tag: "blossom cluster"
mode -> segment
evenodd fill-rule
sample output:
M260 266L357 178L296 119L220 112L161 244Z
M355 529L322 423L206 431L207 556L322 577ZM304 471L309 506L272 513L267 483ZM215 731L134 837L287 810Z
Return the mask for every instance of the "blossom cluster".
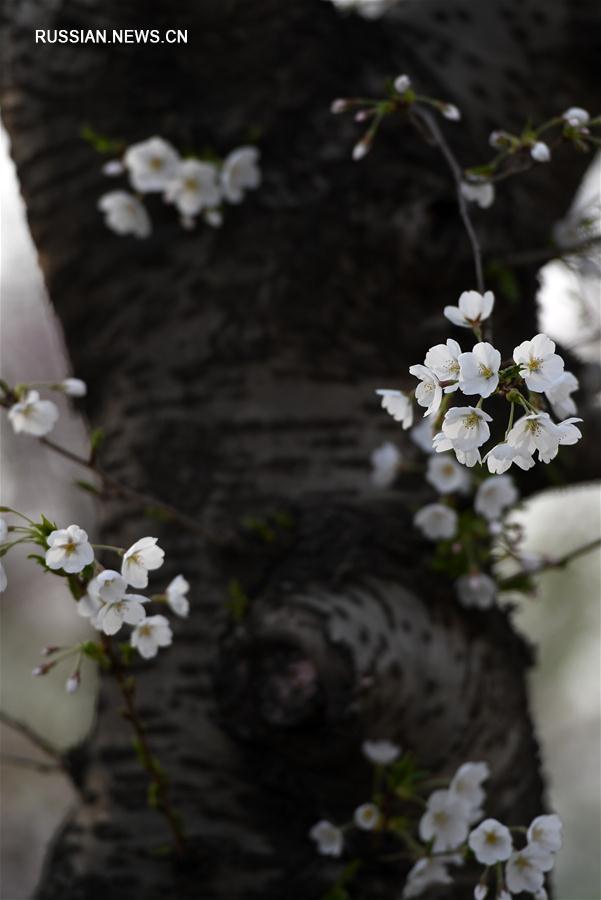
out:
M41 523L36 523L8 508L3 508L4 512L13 513L26 521L25 525L8 525L4 519L0 519L0 556L17 543L33 543L42 547L45 555L35 557L44 569L67 578L70 590L76 601L77 613L89 619L93 627L107 636L114 636L126 625L134 626L130 638L130 646L146 659L156 656L158 649L172 643L172 632L168 619L161 614L147 615L146 608L149 603L165 603L177 616L186 617L189 611L189 584L182 575L175 576L163 593L149 597L132 591L148 587L149 573L162 567L165 554L155 537L145 536L126 549L101 545L100 549L113 550L121 559L120 571L104 567L95 559L95 549L84 529L75 524L60 529L43 517ZM81 654L98 656L98 652L89 645L78 645L68 648L48 647L43 655L53 657L52 661L36 666L33 675L44 675L59 662L74 655L78 657L76 669L67 682L67 690L71 693L79 687ZM6 589L6 574L0 563L0 589Z
M223 203L240 204L246 191L257 188L261 181L258 149L253 146L240 146L229 153L223 160L201 159L191 156L183 157L169 142L158 136L128 146L121 159L110 160L103 168L104 175L113 176L127 175L132 190L113 190L102 195L97 205L104 216L107 227L118 234L146 238L152 233L152 221L143 200L143 195L160 194L165 203L173 205L177 211L182 227L189 230L194 228L198 217L211 227L219 227L223 220Z
M402 894L403 900L419 896L431 886L452 884L453 878L449 868L470 862L484 866L481 878L474 888L474 900L483 900L487 897L508 900L515 894L530 893L537 900L546 900L545 876L553 867L556 854L562 846L562 823L557 815L539 815L526 827L510 828L493 818L485 818L483 808L486 797L483 784L491 775L486 762L468 762L460 766L444 789L436 789L424 800L419 799L428 782L415 768L409 754L402 754L398 745L386 740L364 742L363 753L375 767L374 797L356 808L351 821L341 827L323 818L310 829L309 836L315 843L319 854L338 858L344 853L348 830L365 831L398 840L413 851L415 862L407 875ZM394 804L412 799L425 807L418 820L411 823L394 809ZM527 839L522 847L515 844L524 832ZM378 853L378 842L372 845Z
M422 364L410 366L409 372L420 381L414 393L417 404L426 410L424 415L441 418L441 430L433 434L432 445L437 453L453 450L459 463L470 468L485 461L492 474L502 474L514 464L526 471L535 464L534 454L545 464L556 458L560 445L574 445L582 436L576 424L583 421L573 415L577 410L570 395L578 388L578 381L572 373L564 371L564 361L555 351L555 343L542 333L514 348L512 359L502 363L501 351L482 339L482 324L490 315L494 305L493 292L466 291L459 298L458 306L446 306L443 313L454 325L472 330L478 340L470 350L464 353L456 340L450 339L429 349ZM483 408L483 401L493 395L503 397L512 405L504 440L494 445L482 458L480 450L489 439L492 418ZM380 392L384 408L407 429L412 423L411 398L403 392L387 389ZM450 396L458 392L468 397L478 396L477 405L458 405L448 408ZM522 408L523 414L514 424L515 405ZM560 421L555 423L546 408L550 408Z
M333 114L340 114L351 110L355 110L355 121L359 123L369 122L366 132L353 148L352 156L355 161L361 160L370 151L379 128L384 118L397 112L410 112L415 103L434 109L450 121L456 122L461 120L461 113L457 106L451 103L417 93L409 76L403 73L395 79L387 98L380 100L368 100L364 98L339 98L333 101L330 108Z
M52 401L41 398L37 387L44 387L74 398L79 398L85 396L87 392L87 385L79 378L67 378L59 382L43 382L32 384L20 384L11 389L2 382L3 397L1 402L8 410L8 417L15 433L22 433L37 437L43 437L52 431L59 417L59 411L57 405Z
M466 200L477 203L481 208L491 207L495 197L495 180L510 173L512 167L518 172L525 162L546 163L551 162L553 145L562 142L572 143L578 150L585 151L592 149L598 140L591 136L591 129L601 124L601 117L592 117L587 110L580 107L570 107L561 114L547 121L537 128L528 124L519 135L503 130L495 130L490 135L489 140L490 146L498 152L495 158L487 164L470 168L465 171L462 192Z

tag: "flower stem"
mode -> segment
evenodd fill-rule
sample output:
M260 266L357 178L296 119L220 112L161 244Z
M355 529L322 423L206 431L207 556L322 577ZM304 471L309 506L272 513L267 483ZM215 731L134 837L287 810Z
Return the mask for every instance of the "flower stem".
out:
M124 701L123 717L129 722L135 734L139 758L150 780L156 800L156 808L165 818L171 831L175 851L178 857L182 857L186 854L185 839L181 821L171 802L169 794L169 781L150 749L145 728L138 714L135 704L135 684L132 678L127 677L125 670L116 653L110 638L103 635L102 642L103 648L111 664L111 670Z

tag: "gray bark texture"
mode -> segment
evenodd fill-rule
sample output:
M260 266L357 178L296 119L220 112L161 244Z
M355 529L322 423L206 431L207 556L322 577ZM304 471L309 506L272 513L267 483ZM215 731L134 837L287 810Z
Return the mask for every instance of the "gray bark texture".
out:
M367 456L384 439L401 440L399 427L377 407L376 386L412 387L407 367L450 333L440 310L474 284L472 259L456 210L452 182L438 153L402 122L387 121L371 155L359 165L349 159L360 128L348 117L332 118L328 106L335 96L380 95L387 78L407 70L424 92L458 103L464 122L441 126L465 166L489 159L488 131L540 120L573 105L594 106L599 6L587 0L447 0L404 3L378 22L342 16L325 0L228 0L190 3L134 0L4 0L2 109L50 296L61 318L75 373L90 385L85 411L107 433L102 465L131 486L157 495L225 537L217 547L144 515L124 501L104 506L103 538L125 546L145 533L156 533L166 550L165 580L183 571L193 585L191 618L175 624L175 644L152 665L138 663L140 705L154 751L171 776L173 799L186 824L190 858L176 863L153 852L168 839L163 819L146 805L146 786L113 683L103 683L94 733L79 757L82 799L50 850L38 899L319 900L341 867L317 855L306 834L319 817L344 822L369 795L371 771L359 750L365 737L396 740L439 778L466 760L488 760L492 769L489 811L510 824L525 823L544 808L543 786L524 682L532 653L512 627L507 611L469 612L457 605L450 580L432 573L431 552L411 526L412 511L433 496L418 476L405 477L396 491L377 493L368 486ZM182 232L169 208L153 205L154 233L147 241L120 238L105 230L95 204L107 187L97 154L79 137L84 124L130 143L159 133L182 149L212 147L222 155L254 135L261 149L264 184L239 207L228 209L223 228ZM588 158L559 149L553 161L503 185L494 209L474 214L487 259L548 244L552 223L565 213ZM188 27L188 46L34 45L34 28ZM510 302L496 283L495 343L505 354L536 332L535 267L516 270L519 298ZM544 479L583 480L595 473L593 422L582 445L525 481L524 490L545 487ZM351 892L354 900L399 898L404 866L365 863ZM235 577L250 598L249 613L236 625L227 612L228 584ZM474 880L464 872L454 887L428 893L428 898L471 898ZM269 521L273 533L246 527L249 516Z

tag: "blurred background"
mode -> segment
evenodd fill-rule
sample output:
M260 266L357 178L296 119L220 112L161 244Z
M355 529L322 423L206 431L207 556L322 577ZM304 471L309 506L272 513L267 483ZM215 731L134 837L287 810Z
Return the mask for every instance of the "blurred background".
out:
M516 621L538 648L539 665L532 675L532 700L550 787L549 805L561 815L565 824L565 846L558 860L556 882L558 900L598 900L601 895L600 847L601 689L601 570L599 553L590 553L562 571L543 574L537 598L521 602ZM70 644L86 634L86 622L77 616L60 580L44 574L15 550L5 560L10 587L2 598L1 710L28 724L60 749L81 741L92 725L96 684L93 666L84 664L82 687L76 695L68 696L63 689L70 670L61 666L44 678L32 679L31 670L38 664L40 648L51 643ZM1 255L0 343L2 376L9 382L61 379L70 373L59 327L47 300L5 136L0 135ZM45 847L75 799L71 787L59 772L40 773L24 766L22 758L49 761L13 730L1 726L2 852L1 900L23 900L30 897L40 873ZM1 502L35 517L42 512L65 525L75 521L93 533L95 513L93 500L72 484L82 473L25 436L16 436L1 415ZM591 362L599 362L599 267L589 261L586 266L553 262L541 272L541 318L544 329ZM601 514L599 484L542 495L518 513L527 530L527 551L563 554L601 534ZM75 450L86 448L85 423L61 403L61 419L52 437ZM575 204L576 220L588 209L598 216L600 165L594 165Z

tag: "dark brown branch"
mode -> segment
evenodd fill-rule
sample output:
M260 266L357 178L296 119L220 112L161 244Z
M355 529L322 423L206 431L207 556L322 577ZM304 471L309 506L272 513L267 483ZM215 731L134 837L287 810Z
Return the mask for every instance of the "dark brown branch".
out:
M50 742L35 731L27 724L15 718L4 711L0 711L0 722L7 727L24 737L33 745L55 761L56 765L62 769L66 770L65 762L62 755L58 749L53 746Z
M55 772L63 772L63 767L57 763L48 763L19 755L10 753L0 753L0 764L7 765L29 769L37 772L41 774L47 774Z

